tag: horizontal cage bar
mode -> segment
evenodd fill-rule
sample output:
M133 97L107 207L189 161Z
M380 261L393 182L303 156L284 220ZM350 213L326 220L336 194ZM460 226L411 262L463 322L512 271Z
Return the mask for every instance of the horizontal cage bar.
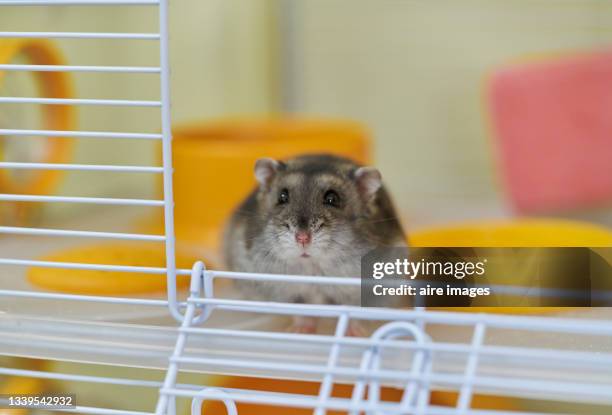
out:
M139 139L147 139L160 140L164 137L160 134L146 133L114 132L80 131L41 130L13 129L0 129L0 135L29 136L56 137L81 138L116 138Z
M97 6L110 5L158 5L160 0L0 0L0 6L43 6L66 5L79 5L86 6L93 5Z
M0 201L11 201L34 202L50 202L73 203L99 204L106 205L122 205L145 206L163 206L165 202L158 200L134 199L108 198L80 197L48 196L32 195L7 194L0 194Z
M135 411L122 410L91 407L76 406L74 409L57 409L55 410L61 412L78 413L92 415L155 415L154 413Z
M90 66L58 65L28 65L6 64L0 64L0 71L4 70L9 71L21 71L44 72L91 72L114 73L160 73L161 69L158 67L142 67L120 66Z
M445 407L429 405L425 408L402 408L399 403L379 401L373 402L362 400L355 402L347 398L330 397L322 404L318 396L302 394L294 394L259 391L254 395L251 391L235 389L219 388L219 390L209 390L207 394L208 399L226 400L230 399L237 402L250 403L257 405L269 405L296 408L315 408L323 406L325 409L344 412L349 411L357 411L357 413L375 413L399 415L457 415L456 409L452 407ZM468 409L461 415L547 415L542 413L488 410ZM161 393L165 395L188 398L198 397L198 391L162 388Z
M603 354L599 352L583 352L502 346L483 346L475 347L469 344L455 343L438 343L432 342L420 343L413 341L380 339L349 337L338 338L334 336L290 333L264 332L202 327L190 327L188 328L179 328L179 332L183 332L192 335L200 335L238 338L249 340L291 341L315 344L366 347L375 346L388 349L421 350L439 352L465 354L473 353L476 349L480 355L519 357L527 359L545 359L565 362L569 361L586 363L595 365L608 364L612 365L612 354Z
M612 326L609 322L594 320L566 319L557 319L532 316L528 319L511 315L440 312L426 312L410 309L397 309L336 305L288 303L211 298L199 298L189 297L188 302L193 304L214 306L224 310L286 315L303 315L325 317L337 317L343 314L347 314L352 318L367 320L413 320L418 319L426 323L437 324L466 325L470 326L481 322L497 328L533 330L549 332L561 332L602 336L612 336Z
M157 235L134 234L126 233L87 231L64 230L54 229L34 228L12 227L0 226L0 233L19 235L61 236L80 237L103 238L129 240L154 241L164 241L166 240L165 236Z
M53 170L86 171L127 172L150 173L163 173L163 167L135 166L105 165L70 164L50 163L39 163L17 162L0 162L0 168L11 169Z
M117 106L151 107L161 107L161 101L133 100L89 99L48 98L20 97L0 97L0 103L29 104L54 105L82 105Z
M407 381L412 380L425 381L418 376L427 376L424 374L418 375L395 370L385 370L381 369L368 371L367 373L363 373L359 368L347 367L340 367L328 368L326 364L310 364L291 362L259 361L255 361L244 359L240 359L208 357L194 357L183 356L179 357L170 357L170 362L174 363L200 365L207 366L220 366L237 369L248 369L265 370L269 372L284 372L317 375L324 375L328 374L349 376L349 377L390 381ZM462 375L444 375L449 384L461 384L463 377ZM431 374L432 379L426 380L440 380L442 376Z
M24 298L42 300L54 300L99 303L132 305L158 307L168 307L168 301L164 300L143 299L139 298L114 297L89 295L67 294L29 291L5 290L0 290L0 297ZM111 271L106 269L95 269L99 271ZM0 265L4 265L4 260L0 260ZM19 261L17 260L5 260L8 261Z
M102 264L93 264L66 262L61 262L34 260L27 260L7 258L0 258L0 265L29 266L52 268L74 269L100 271L153 274L158 275L162 275L167 273L167 269L155 267L137 266L108 265ZM188 270L178 269L176 271L177 275L190 275L192 271ZM69 299L69 296L65 296L61 298ZM25 296L31 293L25 292Z
M161 35L154 33L112 33L90 32L6 32L0 32L0 38L45 38L68 39L110 39L133 40L159 40Z
M17 369L5 367L0 367L0 375L4 375L24 377L30 377L42 379L48 379L74 381L107 384L126 386L136 386L158 388L164 385L160 382L134 379L114 378L109 378L97 376L77 375L49 372L31 370Z
M34 370L20 369L4 367L0 367L0 375L5 375L21 377L27 377L43 379L48 379L72 381L123 386L134 387L142 387L159 389L163 386L163 382L159 381L99 376L86 375L63 373ZM175 386L189 390L200 391L202 386L190 384L182 384L180 383Z
M330 368L325 365L299 363L289 363L270 361L255 361L243 359L188 357L171 357L170 362L210 366L221 366L231 368L242 369L246 368L251 369L318 375L327 375L327 374L348 376L357 379L365 379L399 381L415 381L421 383L433 382L443 385L458 387L464 385L465 379L464 374L433 373L409 373L397 370L379 369L364 372L360 369L348 367L336 367ZM573 381L558 381L554 380L548 381L533 381L525 379L515 379L493 376L482 376L472 380L473 385L502 387L510 390L523 388L528 385L533 391L577 393L593 397L602 398L604 402L612 402L612 397L609 393L608 385Z
M335 285L360 286L361 282L360 278L345 277L323 276L286 275L280 274L251 273L245 272L221 271L206 271L212 276L216 278L225 278L235 280L253 280L279 282L302 283L329 285Z

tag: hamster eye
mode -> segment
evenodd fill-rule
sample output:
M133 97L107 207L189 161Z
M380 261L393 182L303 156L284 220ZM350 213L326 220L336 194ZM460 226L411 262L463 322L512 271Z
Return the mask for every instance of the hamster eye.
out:
M324 195L324 204L327 205L335 207L339 207L340 203L340 197L336 191L332 190L328 190Z
M288 189L284 188L286 189L282 189L278 197L278 204L281 205L285 204L289 202L289 193Z

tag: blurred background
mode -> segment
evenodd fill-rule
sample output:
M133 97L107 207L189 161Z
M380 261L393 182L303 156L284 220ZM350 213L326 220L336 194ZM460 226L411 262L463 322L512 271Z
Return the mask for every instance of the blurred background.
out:
M513 212L495 149L496 138L491 125L492 102L487 99L493 74L511 64L569 54L605 51L612 40L612 4L596 0L468 0L464 1L338 0L260 0L252 3L237 0L171 1L172 116L175 124L228 117L274 116L289 113L301 116L348 119L363 123L372 134L375 164L381 169L409 228L448 223L456 220L507 217ZM155 11L128 7L119 15L114 8L96 8L93 21L91 7L30 8L26 17L20 8L7 8L0 17L2 30L145 31L156 28ZM156 65L158 52L154 41L98 41L95 48L83 40L57 40L57 44L71 65ZM159 93L156 75L73 74L75 96L86 98L155 99ZM60 182L60 194L152 197L155 192L155 179L145 175L91 175L69 174ZM159 131L156 109L80 107L77 119L81 130ZM149 142L118 142L111 147L101 140L76 140L75 159L82 163L154 165L158 159L156 147ZM612 221L609 203L593 203L580 209L549 209L548 215L578 217L609 225ZM45 214L57 219L83 206L45 206Z

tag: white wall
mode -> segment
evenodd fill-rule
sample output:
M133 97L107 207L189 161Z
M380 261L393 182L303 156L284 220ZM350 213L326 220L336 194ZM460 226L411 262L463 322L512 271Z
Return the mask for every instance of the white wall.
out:
M293 1L295 25L293 56L295 107L303 112L356 118L365 122L373 129L376 138L377 160L399 204L411 223L416 226L472 217L505 215L505 208L493 165L483 94L487 72L507 62L535 55L606 47L612 43L612 2L593 0L319 0L300 1Z

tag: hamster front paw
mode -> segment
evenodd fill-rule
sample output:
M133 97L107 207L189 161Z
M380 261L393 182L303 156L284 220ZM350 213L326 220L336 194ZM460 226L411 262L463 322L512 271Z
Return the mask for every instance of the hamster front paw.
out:
M368 337L368 332L360 323L353 321L351 322L350 322L346 332L346 336L351 337Z
M293 318L293 322L291 326L286 330L291 333L308 334L315 334L317 330L317 319L313 317L298 316Z

